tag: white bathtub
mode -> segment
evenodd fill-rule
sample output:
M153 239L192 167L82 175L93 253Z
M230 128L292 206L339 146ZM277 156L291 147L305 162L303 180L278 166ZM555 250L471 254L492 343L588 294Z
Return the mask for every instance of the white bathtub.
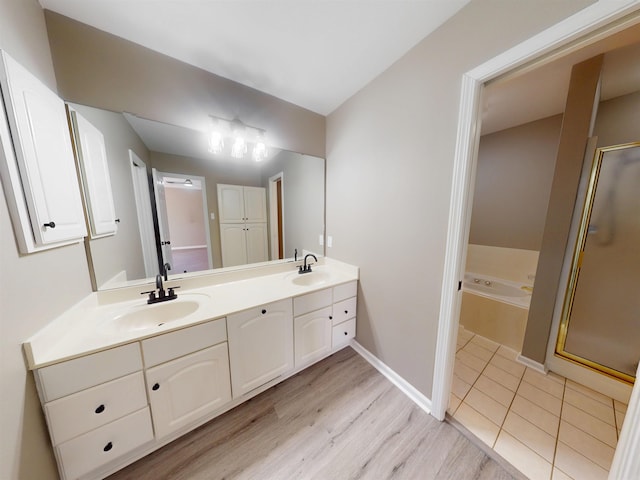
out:
M520 284L503 279L467 272L464 279L463 286L463 291L495 300L522 308L527 309L529 308L532 290L530 285Z

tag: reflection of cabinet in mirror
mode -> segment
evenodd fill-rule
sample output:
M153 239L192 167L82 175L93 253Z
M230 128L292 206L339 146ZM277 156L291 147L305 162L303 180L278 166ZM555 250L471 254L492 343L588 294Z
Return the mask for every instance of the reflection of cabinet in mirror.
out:
M266 189L261 187L254 187L235 185L217 184L221 247L222 253L222 262L224 267L268 261L268 237L267 226Z
M72 108L68 106L74 137L78 164L81 174L82 184L91 238L115 234L117 230L117 223L114 205L107 157L104 136L99 130Z
M4 186L20 250L27 253L75 242L83 238L86 233L85 223L65 111L64 102L39 80L4 52L0 50L0 80L6 113L0 110L0 138L4 160L1 165Z

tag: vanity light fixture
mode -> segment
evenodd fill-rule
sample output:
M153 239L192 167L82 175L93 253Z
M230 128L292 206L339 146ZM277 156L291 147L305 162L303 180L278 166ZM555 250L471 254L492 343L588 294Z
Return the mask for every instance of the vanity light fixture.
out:
M234 158L241 159L245 156L249 149L252 144L251 155L253 160L258 162L266 159L268 154L268 150L265 138L266 133L264 130L246 125L237 118L232 121L210 116L211 120L210 129L208 133L208 151L217 155L226 153ZM228 140L229 149L225 149L225 140Z

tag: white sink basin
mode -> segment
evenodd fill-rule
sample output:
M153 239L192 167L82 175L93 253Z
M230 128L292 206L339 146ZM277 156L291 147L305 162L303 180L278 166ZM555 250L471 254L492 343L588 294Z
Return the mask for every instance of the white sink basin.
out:
M294 284L302 286L315 286L324 284L328 282L331 278L330 273L323 271L313 271L309 273L299 274L295 274L291 280Z
M149 305L145 303L132 307L120 312L102 323L103 330L122 332L145 330L164 326L166 324L180 320L194 313L201 307L203 298L194 295L184 296L176 299Z

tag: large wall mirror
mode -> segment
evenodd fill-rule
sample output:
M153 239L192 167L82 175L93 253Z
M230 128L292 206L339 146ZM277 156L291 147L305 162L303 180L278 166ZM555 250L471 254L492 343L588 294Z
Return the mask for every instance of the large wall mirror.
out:
M633 384L638 364L638 346L640 342L640 331L638 327L640 268L640 142L600 148L596 152L592 167L568 284L555 354Z
M249 154L241 160L227 155L214 155L208 151L206 133L138 117L130 114L104 110L84 105L69 105L103 134L118 225L116 234L87 240L87 251L94 287L100 290L151 281L166 263L170 265L169 275L173 278L229 267L237 268L267 261L287 261L307 253L324 254L325 161L321 158L283 150L271 149L265 161L254 162ZM259 212L234 217L233 212L246 206L247 211Z

